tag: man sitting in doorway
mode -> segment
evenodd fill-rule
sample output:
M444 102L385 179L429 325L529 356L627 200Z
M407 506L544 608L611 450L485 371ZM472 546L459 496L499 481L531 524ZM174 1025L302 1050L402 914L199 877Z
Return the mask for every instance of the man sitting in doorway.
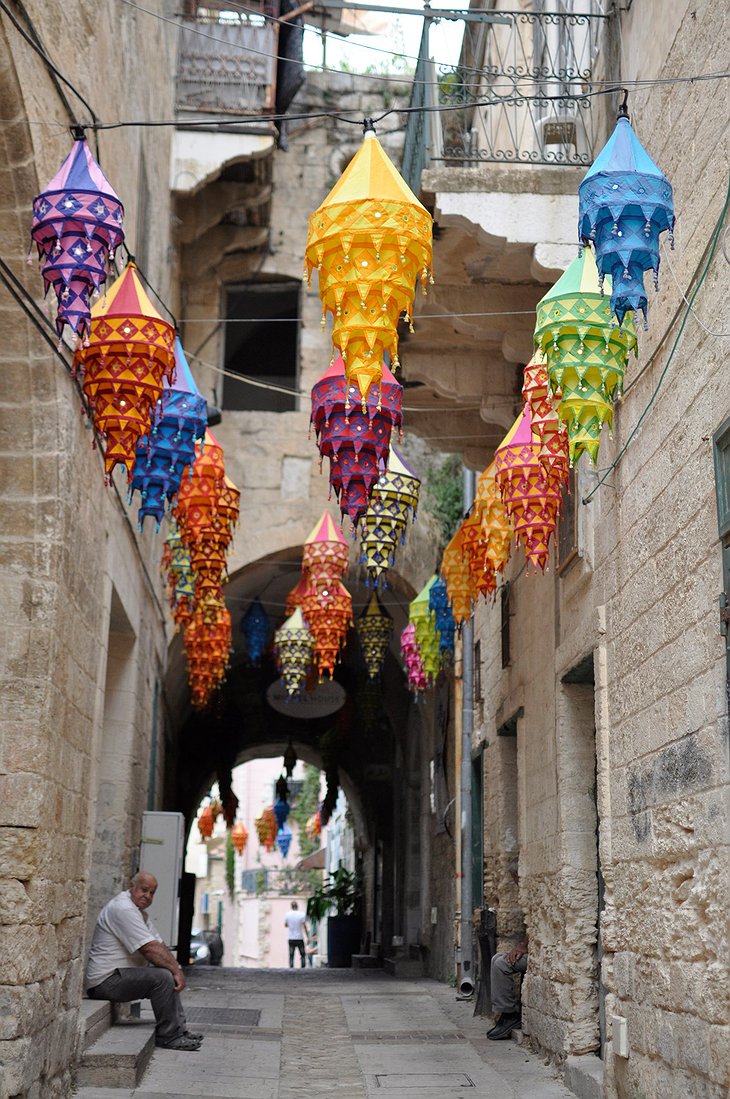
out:
M521 1028L521 1019L518 994L515 988L514 975L518 974L522 975L526 972L528 960L528 938L526 937L510 951L497 953L492 957L490 970L491 980L491 998L493 1010L500 1013L498 1020L487 1033L487 1038L491 1040L503 1040L509 1038L512 1030Z
M294 900L291 903L291 910L286 914L284 923L288 930L289 967L293 969L295 950L299 950L302 968L306 966L305 945L305 937L308 933L305 914L298 912L298 902Z
M122 1003L143 998L150 998L156 1022L156 1045L162 1048L185 1051L197 1051L200 1047L204 1035L189 1033L179 995L187 984L180 965L150 921L146 910L152 903L158 883L153 875L140 871L132 877L129 888L111 899L99 913L92 939L86 975L87 997Z

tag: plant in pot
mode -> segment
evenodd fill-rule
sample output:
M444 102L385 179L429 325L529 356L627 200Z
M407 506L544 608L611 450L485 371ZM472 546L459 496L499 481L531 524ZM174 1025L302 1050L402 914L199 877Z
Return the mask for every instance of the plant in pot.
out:
M327 915L327 944L328 966L332 968L349 967L352 961L352 956L359 948L361 927L360 904L362 892L357 876L341 865L314 892L307 902L307 917L314 923L318 923Z

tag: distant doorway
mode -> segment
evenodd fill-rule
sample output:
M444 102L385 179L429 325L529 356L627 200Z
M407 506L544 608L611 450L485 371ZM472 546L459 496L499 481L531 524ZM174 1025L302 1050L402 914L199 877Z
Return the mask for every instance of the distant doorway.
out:
M287 412L297 408L299 302L301 287L298 281L289 278L228 286L225 290L224 304L225 328L224 376L222 404L225 410Z

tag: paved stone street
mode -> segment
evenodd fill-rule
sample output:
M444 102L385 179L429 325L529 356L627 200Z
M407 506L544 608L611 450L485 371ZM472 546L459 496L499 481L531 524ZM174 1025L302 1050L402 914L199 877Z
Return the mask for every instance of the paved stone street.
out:
M575 1099L553 1070L516 1041L490 1042L485 1038L489 1020L474 1017L472 1003L457 1001L452 988L426 979L395 979L379 971L325 970L244 970L202 968L191 970L184 1000L190 1028L207 1034L201 1050L195 1054L156 1050L140 1085L136 1089L79 1088L77 1099L279 1099L368 1099L387 1091L389 1099L449 1098L471 1095L476 1099Z

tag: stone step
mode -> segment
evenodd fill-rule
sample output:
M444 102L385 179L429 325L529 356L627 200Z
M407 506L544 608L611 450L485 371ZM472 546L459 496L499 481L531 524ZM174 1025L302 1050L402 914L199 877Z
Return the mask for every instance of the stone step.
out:
M383 969L391 975L399 977L423 977L423 964L420 960L404 957L392 957L383 960Z
M380 958L371 954L352 955L352 967L355 969L369 969L382 968L383 964Z
M130 1020L107 1029L90 1045L83 1052L77 1068L77 1082L80 1087L89 1086L112 1088L133 1088L138 1085L153 1053L154 1047L154 1026L148 1023Z
M79 1038L78 1049L83 1052L101 1036L111 1026L112 1018L111 1005L109 1001L101 1001L85 999L81 1003L79 1014Z

